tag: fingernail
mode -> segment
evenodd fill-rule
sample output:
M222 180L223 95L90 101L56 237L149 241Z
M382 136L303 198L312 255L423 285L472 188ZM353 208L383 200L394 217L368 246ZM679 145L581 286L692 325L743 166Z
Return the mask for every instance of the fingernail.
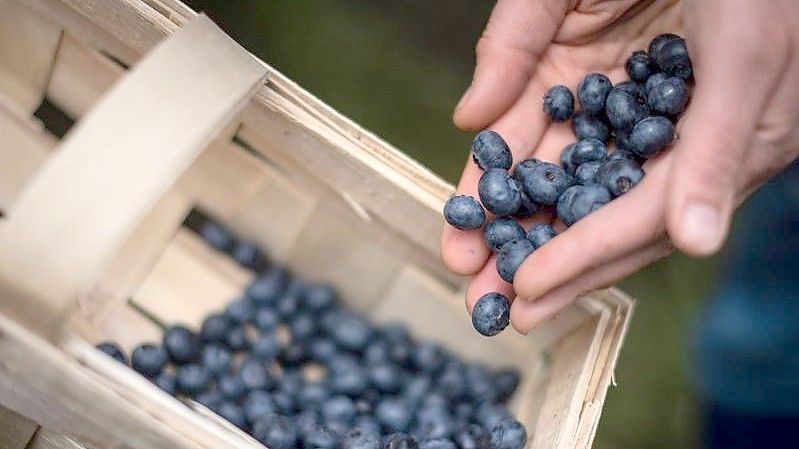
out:
M721 240L722 228L721 216L719 210L715 207L705 203L692 203L685 207L682 220L682 237L684 244L699 253L711 253L718 249Z
M465 92L456 106L456 110L460 109L465 106L468 102L473 90L471 85L470 85Z

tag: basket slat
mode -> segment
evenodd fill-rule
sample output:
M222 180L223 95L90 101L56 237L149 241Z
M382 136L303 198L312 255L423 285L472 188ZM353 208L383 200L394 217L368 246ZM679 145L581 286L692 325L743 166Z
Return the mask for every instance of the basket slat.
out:
M264 80L266 69L204 17L200 17L188 25L157 49L103 99L69 136L56 154L20 196L13 215L0 227L0 247L4 248L0 269L7 285L15 286L7 294L5 309L41 332L53 332L67 305L97 276L100 269L146 212L221 128L232 115ZM40 265L44 257L49 261L45 270Z
M0 448L5 449L26 449L29 442L36 432L38 428L38 424L11 410L4 407L0 406Z

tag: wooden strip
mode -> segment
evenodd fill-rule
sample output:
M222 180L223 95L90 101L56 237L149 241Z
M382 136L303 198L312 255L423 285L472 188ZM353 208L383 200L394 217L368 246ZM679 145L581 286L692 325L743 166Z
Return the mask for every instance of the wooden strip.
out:
M0 164L3 168L0 183L0 209L8 214L16 198L46 159L57 142L55 138L44 131L32 118L24 119L13 113L0 104L0 133L3 137L0 143Z
M0 2L0 42L4 43L0 48L0 95L4 96L22 117L29 117L36 109L42 101L61 34L61 29L48 22L19 2L4 0Z
M73 439L63 434L55 432L49 429L41 428L40 430L31 441L27 449L88 449L84 445L79 443Z
M206 244L195 234L183 228L166 249L155 267L134 296L133 302L166 324L183 324L193 328L199 328L203 318L212 311L220 311L232 300L239 296L252 275L249 271L242 269L228 256L218 252Z
M223 126L230 117L265 79L265 68L219 30L208 18L201 16L179 31L136 67L126 79L115 86L70 133L59 150L19 198L15 211L0 227L0 270L7 290L5 310L44 334L57 328L54 323L62 319L65 309L97 276L100 270L146 212ZM41 261L46 258L49 263L42 267Z
M0 406L0 448L5 449L26 449L29 443L36 433L39 425L25 417L7 408Z

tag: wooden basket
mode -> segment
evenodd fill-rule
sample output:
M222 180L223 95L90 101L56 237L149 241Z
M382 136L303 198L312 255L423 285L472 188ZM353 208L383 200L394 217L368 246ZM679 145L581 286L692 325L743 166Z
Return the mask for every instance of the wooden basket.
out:
M210 22L176 0L0 0L0 168L0 290L0 448L257 448L262 446L209 412L191 409L93 348L99 340L116 340L129 350L136 344L160 339L161 324L184 323L196 327L207 311L219 309L239 292L252 276L182 227L186 216L195 208L220 220L238 233L263 245L270 255L304 277L332 282L351 306L380 321L398 319L406 322L415 336L440 342L465 359L519 368L524 378L511 406L531 434L529 448L590 448L631 311L631 301L615 289L591 293L525 338L510 331L489 340L476 334L463 308L463 280L448 273L437 257L442 205L454 189L403 154L340 115L240 47ZM62 141L46 131L34 113L44 99L78 122Z

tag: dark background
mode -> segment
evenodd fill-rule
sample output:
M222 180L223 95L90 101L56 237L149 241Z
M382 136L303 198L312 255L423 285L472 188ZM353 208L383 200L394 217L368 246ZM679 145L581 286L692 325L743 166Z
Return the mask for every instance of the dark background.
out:
M450 118L452 109L471 78L474 45L494 3L478 0L198 0L187 2L198 10L205 11L246 47L317 96L415 158L449 181L456 182L472 137L455 129ZM715 261L697 261L676 254L623 281L620 286L639 301L615 376L618 386L610 390L594 448L600 449L621 448L684 448L697 446L697 406L690 384L690 341L695 313L713 284Z

